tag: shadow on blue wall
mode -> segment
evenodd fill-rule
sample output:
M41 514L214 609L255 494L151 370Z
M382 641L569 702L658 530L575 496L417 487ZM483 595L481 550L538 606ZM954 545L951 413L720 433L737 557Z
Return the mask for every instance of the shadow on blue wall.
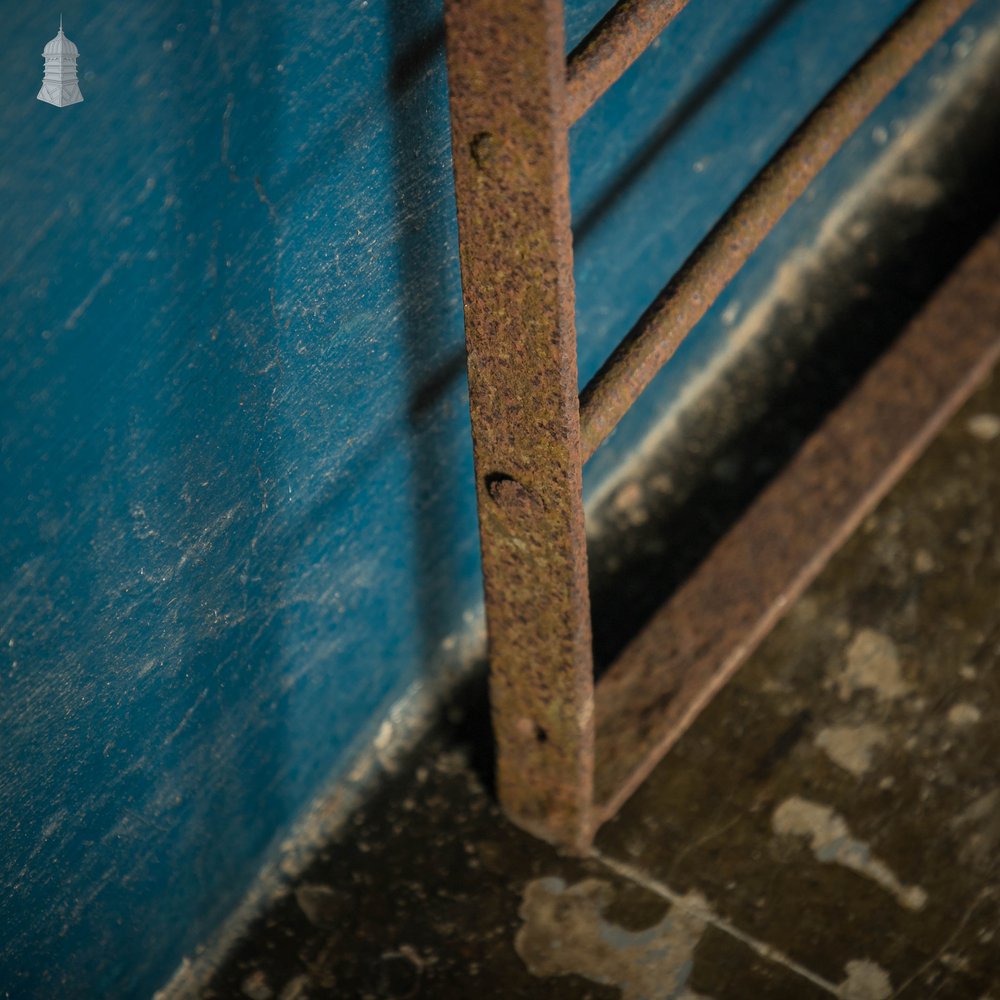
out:
M14 772L0 790L4 818L2 922L0 984L15 995L148 995L232 910L268 851L385 702L442 657L441 640L459 627L478 590L471 484L457 490L469 466L462 397L461 333L449 173L437 5L400 3L356 26L349 10L297 16L251 0L240 4L104 5L98 11L66 10L67 31L80 46L84 105L60 111L33 102L50 19L30 10L11 15L3 127L14 152L0 173L5 231L4 474L4 734ZM336 252L350 258L333 281L323 279ZM359 51L353 28L371 36Z
M735 72L745 65L747 59L780 24L792 9L799 5L802 0L776 0L745 27L743 31L699 78L695 86L687 92L679 103L670 109L653 133L630 156L626 164L610 178L574 221L573 230L575 247L582 247L602 221L613 209L616 201L648 171L653 167L663 152L704 109Z
M441 640L464 607L456 588L462 568L442 544L447 535L448 495L456 489L455 469L464 467L458 455L470 446L454 439L455 413L449 401L455 399L455 385L465 383L465 342L447 338L446 351L435 350L433 339L443 317L455 314L455 302L447 297L454 289L457 230L450 184L443 204L424 200L426 164L440 144L440 120L427 112L437 98L435 74L443 63L444 31L438 3L393 0L388 11L388 35L392 52L389 86L392 106L392 141L393 211L401 226L397 237L400 261L399 296L403 311L401 324L409 356L431 361L412 366L406 396L411 432L411 476L415 531L414 586L417 597L422 659L430 669L441 652Z

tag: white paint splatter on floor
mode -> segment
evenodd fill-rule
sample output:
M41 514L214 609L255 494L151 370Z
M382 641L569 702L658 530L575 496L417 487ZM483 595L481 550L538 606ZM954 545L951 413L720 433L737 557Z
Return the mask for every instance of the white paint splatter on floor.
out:
M814 742L838 766L859 777L871 768L873 749L888 742L888 734L884 728L875 724L867 723L854 726L847 725L826 727L816 735Z
M976 706L968 703L958 703L949 710L947 716L948 722L952 725L960 728L975 724L981 720L981 712Z
M821 862L841 865L869 878L894 895L903 907L913 910L921 910L927 901L926 892L918 886L904 886L884 861L873 856L868 842L853 837L845 820L829 806L794 796L779 804L772 817L772 828L776 834L809 837L814 855Z
M967 421L966 426L969 432L979 440L991 441L1000 436L1000 415L986 412L975 415Z
M847 701L857 690L873 690L879 699L889 701L903 697L911 691L910 686L903 679L896 645L889 636L870 628L863 628L857 632L846 651L846 668L838 670L829 678L828 683L836 686L840 699Z
M845 967L848 976L838 989L837 995L840 1000L888 1000L893 991L888 974L876 963L866 960L854 960L848 962Z
M701 897L691 897L692 908L675 906L657 923L642 931L630 931L606 920L602 913L615 896L610 882L589 878L568 887L561 878L548 877L535 880L527 885L519 913L524 922L515 939L515 949L533 975L544 976L575 974L601 984L617 986L622 990L622 1000L710 1000L687 988L695 949L706 927L706 919L690 909L707 908Z

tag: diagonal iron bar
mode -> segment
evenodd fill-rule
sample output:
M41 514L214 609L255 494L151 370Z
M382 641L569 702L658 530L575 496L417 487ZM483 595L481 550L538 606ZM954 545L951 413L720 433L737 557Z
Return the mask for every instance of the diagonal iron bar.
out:
M918 0L855 66L755 178L622 341L581 394L581 431L585 460L591 456L772 229L854 131L974 0Z
M566 124L570 125L579 120L622 75L666 27L687 5L690 0L620 0L570 55L567 67L567 97Z

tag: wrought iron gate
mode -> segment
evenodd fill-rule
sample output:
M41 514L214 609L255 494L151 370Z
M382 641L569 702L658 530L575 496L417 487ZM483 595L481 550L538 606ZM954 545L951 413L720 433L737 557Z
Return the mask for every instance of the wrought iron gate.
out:
M501 805L525 829L570 849L585 850L599 824L613 814L918 452L996 356L996 330L970 331L938 318L915 323L866 376L595 685L593 672L581 468L793 202L876 106L970 5L973 0L918 0L864 56L761 171L662 291L584 390L578 394L567 131L686 5L687 0L621 0L566 62L562 0L446 0L447 49L470 395L491 671L490 687Z

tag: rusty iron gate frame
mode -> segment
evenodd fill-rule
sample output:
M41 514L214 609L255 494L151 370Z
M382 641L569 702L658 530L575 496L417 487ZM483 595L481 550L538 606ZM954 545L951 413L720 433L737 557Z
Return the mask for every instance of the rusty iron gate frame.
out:
M578 391L567 132L685 6L688 0L621 0L566 60L563 0L445 0L447 55L472 425L490 662L490 692L500 803L514 823L569 850L585 851L599 824L613 814L753 649L863 516L873 507L997 357L997 329L979 321L953 296L920 317L856 387L595 685L593 669L581 468L780 218L866 117L974 0L917 0L792 135L675 275L580 395ZM976 302L983 266L1000 264L1000 245L994 237L964 269L966 302Z

